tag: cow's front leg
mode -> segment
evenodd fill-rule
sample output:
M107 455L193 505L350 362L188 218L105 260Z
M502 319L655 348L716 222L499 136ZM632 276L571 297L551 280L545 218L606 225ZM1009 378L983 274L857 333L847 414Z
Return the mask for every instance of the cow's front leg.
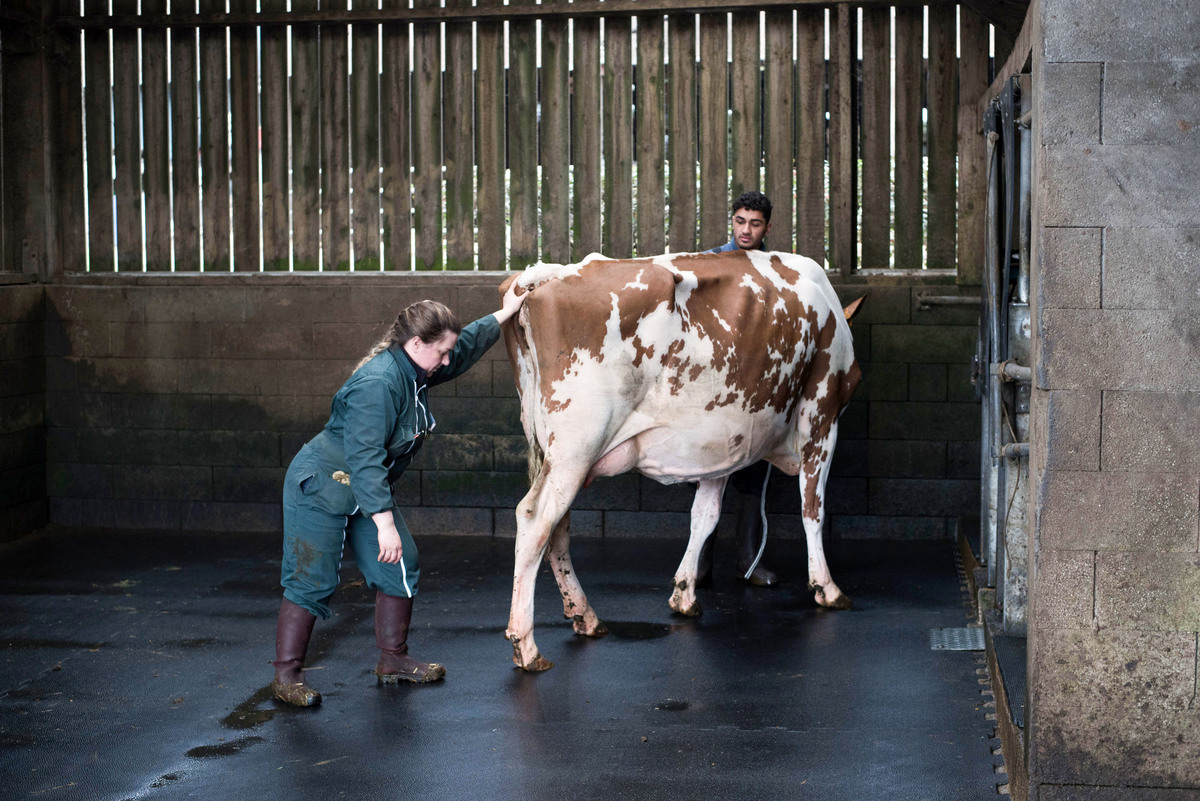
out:
M592 637L600 637L609 633L607 628L592 609L583 590L573 566L569 552L569 529L570 513L567 512L552 531L547 559L553 570L563 601L564 617L573 621L573 627L576 633Z
M702 610L695 593L699 556L705 542L715 528L719 518L722 494L728 477L699 482L692 507L689 543L673 581L673 591L668 605L676 612L688 616L698 616Z

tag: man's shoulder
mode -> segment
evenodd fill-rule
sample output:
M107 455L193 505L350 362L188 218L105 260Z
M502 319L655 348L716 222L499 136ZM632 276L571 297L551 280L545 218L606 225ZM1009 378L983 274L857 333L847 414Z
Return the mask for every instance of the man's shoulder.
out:
M717 247L704 252L706 253L717 253L734 251L739 249L733 238L731 238L726 244Z

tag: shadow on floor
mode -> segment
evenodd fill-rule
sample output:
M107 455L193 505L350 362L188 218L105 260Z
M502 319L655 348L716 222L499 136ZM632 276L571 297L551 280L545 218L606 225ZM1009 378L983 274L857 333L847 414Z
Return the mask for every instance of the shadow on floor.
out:
M324 693L324 705L310 711L287 708L269 698L280 545L276 536L56 530L0 547L0 766L8 797L46 799L225 798L240 799L420 798L425 799L696 799L700 798L947 801L995 798L999 777L982 656L979 652L930 650L930 629L970 624L952 543L845 542L827 547L833 577L857 605L845 613L820 609L804 586L804 543L773 541L766 560L785 583L769 590L747 588L731 575L732 556L718 543L716 580L698 594L705 612L698 620L674 616L665 604L684 541L578 539L571 548L585 591L613 633L597 641L576 637L565 621L548 568L539 575L536 616L538 644L556 668L534 676L515 669L504 633L511 590L512 540L450 538L421 540L423 576L410 641L414 655L446 664L448 680L420 688L375 686L372 595L348 560L331 621L319 621L309 656L310 682Z

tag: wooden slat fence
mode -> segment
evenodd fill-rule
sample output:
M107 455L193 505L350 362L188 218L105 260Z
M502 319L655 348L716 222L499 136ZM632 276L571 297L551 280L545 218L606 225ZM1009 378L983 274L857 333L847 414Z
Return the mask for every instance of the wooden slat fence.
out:
M741 3L699 12L674 0L534 6L532 0L389 0L353 1L263 0L259 3L200 0L195 10L156 0L127 0L60 3L59 28L67 45L59 119L82 136L81 169L62 170L60 230L82 237L66 270L300 270L519 269L538 260L569 262L596 250L615 257L710 248L728 241L729 199L745 189L762 189L776 204L769 246L810 255L842 274L867 269L959 268L960 282L978 282L976 203L981 149L972 105L990 79L986 23L965 5Z

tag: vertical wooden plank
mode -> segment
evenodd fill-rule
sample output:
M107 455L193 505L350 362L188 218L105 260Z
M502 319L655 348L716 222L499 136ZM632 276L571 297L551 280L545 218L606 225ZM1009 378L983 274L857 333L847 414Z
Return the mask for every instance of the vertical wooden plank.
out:
M761 87L759 35L759 11L732 13L732 49L731 80L730 151L731 183L729 194L730 201L746 191L761 189L760 170L762 158L761 117Z
M413 223L415 231L415 262L417 270L439 270L443 268L442 244L443 230L442 226L441 125L440 25L436 23L416 23L413 27L414 69L412 89L412 129L411 142L413 165ZM438 7L436 0L415 0L414 7L427 8Z
M53 173L54 187L51 199L52 213L56 215L54 252L48 255L45 268L51 277L67 272L83 272L86 268L86 252L84 203L83 130L81 66L81 39L79 31L68 28L57 31L58 56L53 63L55 68L54 153ZM79 0L58 0L57 9L61 16L78 17L80 9Z
M896 7L896 108L894 204L895 214L895 268L907 270L923 269L924 265L922 254L922 179L921 85L924 67L922 54L923 14L921 7Z
M636 137L637 161L637 255L642 256L657 255L665 251L664 119L666 102L664 80L664 19L662 14L638 16L637 115Z
M692 14L676 14L668 18L669 72L669 123L670 137L668 141L669 179L669 249L674 252L692 252L696 250L698 199L696 183L697 171L697 126L696 33L697 17Z
M975 105L988 86L988 23L974 11L965 6L960 6L960 54L958 80L958 163L957 281L959 285L978 286L982 282L985 222L986 168L986 141L981 131L981 123Z
M288 29L286 25L268 25L261 28L261 91L262 225L263 269L268 270L289 270L290 237L289 232L288 82L287 43ZM261 10L265 13L287 11L287 0L261 0Z
M230 55L231 127L233 142L231 170L234 270L253 273L260 270L260 248L259 243L261 219L258 147L259 137L258 102L257 41L256 28L249 26L231 27L231 51ZM255 0L236 0L231 5L232 11L247 13L255 12Z
M826 136L826 103L825 22L823 9L799 8L797 12L797 49L796 160L797 180L796 184L797 252L814 259L823 266L826 262L826 214L827 210L825 180Z
M316 24L291 26L292 74L290 85L292 218L292 268L297 271L320 270L321 226L320 166L321 162L320 136L321 88L320 41L321 30ZM318 7L318 0L291 0L292 11L315 11Z
M117 252L117 269L123 271L139 271L143 269L142 234L142 194L140 152L140 101L138 39L138 29L127 29L113 31L113 89ZM114 14L137 14L137 0L113 0L112 9Z
M200 95L201 107L200 138L202 194L203 269L219 271L231 270L230 257L229 182L226 46L226 28L208 27L200 29ZM201 0L200 12L224 11L224 0Z
M474 198L472 80L472 31L470 22L448 22L446 26L446 73L443 80L445 119L444 155L446 171L446 269L471 270L475 267L474 244ZM470 0L448 0L447 7L470 7Z
M145 208L146 268L152 271L170 270L172 265L172 245L170 223L171 190L169 156L167 95L166 30L159 28L142 28L142 62L144 143L143 143ZM166 13L166 0L142 0L142 12L146 14Z
M378 47L379 25L375 23L360 23L352 26L352 77L350 89L350 123L352 130L351 155L351 227L353 242L354 270L381 270L380 254L379 137L379 56Z
M509 51L507 123L510 207L510 238L511 244L510 269L522 269L536 261L538 253L537 188L537 83L536 66L537 34L535 24L531 19L509 22ZM531 5L530 0L519 0L513 5Z
M929 74L927 94L928 98L928 200L927 267L934 269L953 269L955 265L956 183L957 129L956 85L956 15L954 6L929 6Z
M891 75L890 52L890 8L863 8L862 55L862 123L861 128L862 158L861 267L871 269L890 267L890 233L891 163L890 153L891 125L890 83Z
M477 28L478 42L475 115L476 159L478 166L478 263L480 269L504 269L507 265L505 167L506 162L505 125L505 80L503 63L504 43L504 22L479 22ZM499 5L503 0L480 0L479 6Z
M197 34L195 29L184 28L171 31L171 54L172 76L170 89L171 103L174 235L175 270L180 271L195 271L200 269L200 193L198 108L197 101Z
M728 153L727 148L728 124L728 98L727 94L728 60L726 49L727 23L728 14L724 12L708 12L700 15L699 107L698 112L700 179L700 249L709 249L729 241Z
M830 268L846 276L854 270L857 241L855 218L856 177L854 143L854 66L856 50L856 8L848 5L838 5L834 11L831 30L830 126L829 130L830 170L830 237L829 254Z
M541 191L543 258L549 262L564 263L570 261L570 84L569 65L570 45L567 19L543 19L542 26L541 138L542 181Z
M350 136L348 114L348 26L344 24L326 24L321 27L320 40L321 62L321 146L322 268L326 270L346 270L350 269L349 216L349 148ZM333 5L337 8L346 8L346 0L341 0Z
M109 272L115 270L114 253L114 228L111 120L110 45L108 31L103 29L87 29L84 38L85 81L88 217L88 250L89 270L95 272ZM84 13L89 16L103 15L106 11L107 0L87 0Z
M574 57L571 147L574 176L573 213L573 260L578 260L591 253L602 251L602 236L601 111L600 34L599 19L576 19L573 23ZM580 0L587 3L595 0Z
M603 130L604 178L604 253L615 258L627 258L633 255L632 165L633 161L632 117L632 23L629 17L610 18L604 21L605 57L603 80L604 125Z
M766 245L776 251L793 251L793 125L796 114L793 75L793 11L767 11L766 24L765 94L763 101L765 124L763 133L764 147L764 188L773 205L770 237Z

